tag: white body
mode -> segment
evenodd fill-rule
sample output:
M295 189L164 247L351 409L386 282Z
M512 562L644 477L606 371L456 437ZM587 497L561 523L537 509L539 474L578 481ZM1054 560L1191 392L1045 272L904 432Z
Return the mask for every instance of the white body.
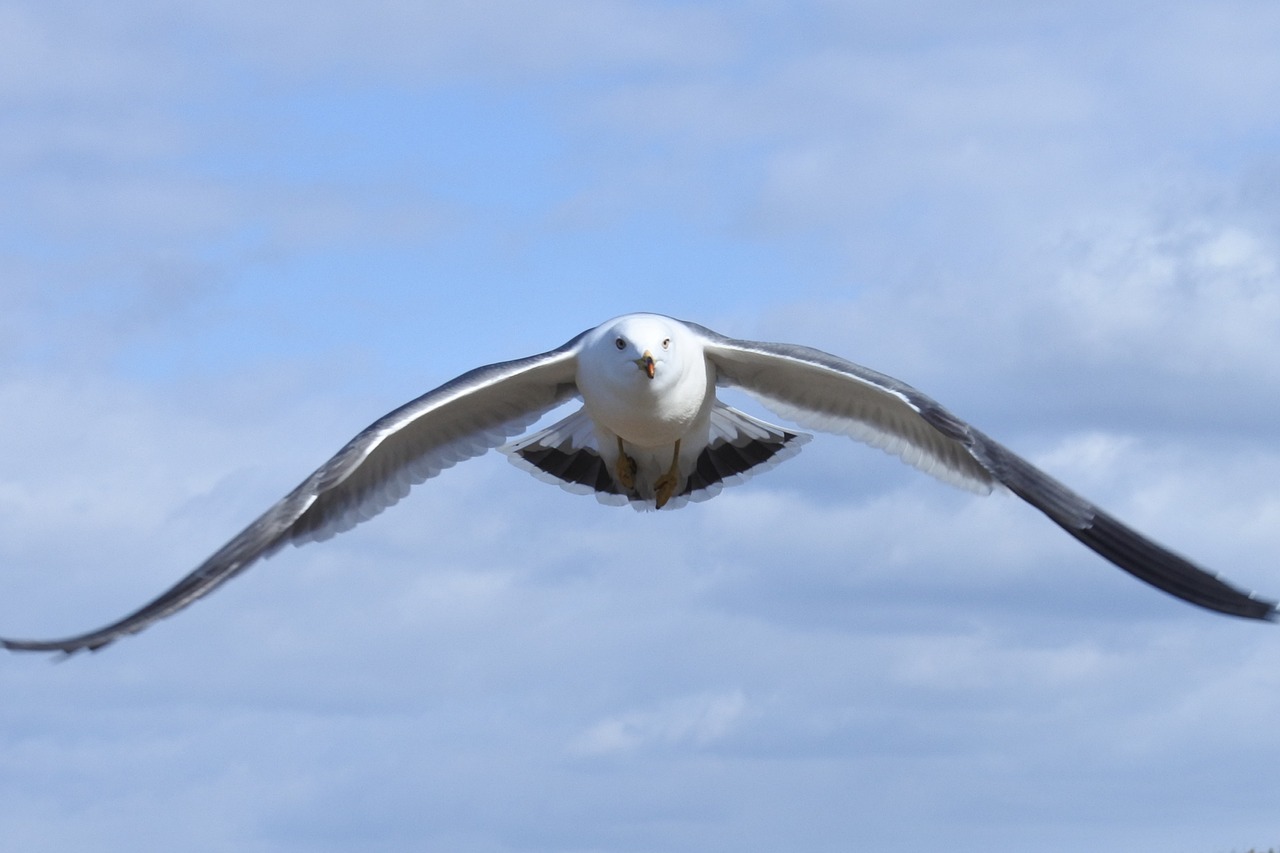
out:
M576 378L584 409L594 425L597 452L612 470L617 470L620 438L628 456L636 463L635 492L644 502L654 498L654 482L673 465L677 441L681 441L678 466L688 472L709 440L710 416L715 401L715 374L697 342L684 327L660 315L632 315L593 330L583 342ZM642 365L647 356L652 362L652 378Z

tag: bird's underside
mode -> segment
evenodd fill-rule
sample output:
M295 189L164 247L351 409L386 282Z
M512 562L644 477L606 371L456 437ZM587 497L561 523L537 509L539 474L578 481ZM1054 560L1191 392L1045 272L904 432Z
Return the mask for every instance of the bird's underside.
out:
M627 503L639 510L677 508L690 501L703 501L719 493L724 486L736 484L793 456L812 436L768 423L717 401L710 415L705 445L687 466L680 466L681 445L653 450L629 446L619 438L605 445L611 453L603 452L590 428L590 417L581 409L554 425L500 448L516 466L574 493L594 494L601 503L619 505ZM669 493L662 495L659 480L671 474Z
M359 434L301 484L171 588L136 611L96 631L54 640L0 640L9 650L70 652L98 649L182 609L283 546L324 540L369 518L400 500L411 488L457 463L500 446L515 464L541 478L610 503L671 510L708 497L795 454L810 436L750 417L714 399L714 386L739 387L800 428L845 435L878 447L943 480L982 493L1001 485L1046 515L1063 530L1118 567L1162 591L1209 610L1249 619L1275 619L1276 605L1236 587L1131 528L908 385L830 354L804 347L730 339L705 328L658 315L639 314L616 318L540 355L474 369L384 416ZM543 415L577 396L585 407L548 428L510 442ZM667 427L674 422L677 431L663 440L640 444L621 436Z

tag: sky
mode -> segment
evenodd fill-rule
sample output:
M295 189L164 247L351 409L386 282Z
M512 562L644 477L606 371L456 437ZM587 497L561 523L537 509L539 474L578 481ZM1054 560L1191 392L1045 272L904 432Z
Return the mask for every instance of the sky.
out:
M474 366L547 350L612 316L645 309L696 321L730 336L813 345L906 380L1143 531L1249 589L1280 596L1280 52L1280 8L1271 2L1069 3L799 2L332 3L120 0L108 6L5 0L0 22L0 636L53 637L100 627L164 590L383 413ZM1223 853L1280 846L1280 631L1191 608L1120 573L1011 496L973 497L847 439L820 436L780 467L679 512L634 513L545 485L493 453L447 471L374 520L327 543L282 551L184 612L93 655L0 657L0 838L18 851L446 851L450 853L908 850Z

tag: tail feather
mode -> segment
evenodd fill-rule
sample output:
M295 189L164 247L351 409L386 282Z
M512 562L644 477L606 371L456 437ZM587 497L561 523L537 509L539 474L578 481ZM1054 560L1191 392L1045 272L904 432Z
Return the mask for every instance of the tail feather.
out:
M676 509L688 502L705 500L719 493L727 485L734 485L795 455L811 436L764 422L716 401L709 418L705 445L688 466L685 483L663 509ZM637 485L642 494L628 492L615 481L610 461L599 452L594 425L584 408L545 429L505 445L501 449L514 464L545 481L556 484L575 494L594 494L602 503L619 505L630 502L637 509L654 509L654 499L646 481ZM687 435L682 444L687 448L696 446L697 437ZM659 468L665 469L667 462L662 461Z
M575 413L543 430L509 443L500 448L513 463L545 481L559 485L572 492L582 494L595 494L604 503L626 503L626 494L613 480L607 462L602 459L595 445L594 425L584 409L580 409Z
M698 458L681 494L694 501L703 500L715 495L726 485L733 485L771 468L799 452L801 446L811 440L811 436L773 425L717 402L711 416L709 442Z

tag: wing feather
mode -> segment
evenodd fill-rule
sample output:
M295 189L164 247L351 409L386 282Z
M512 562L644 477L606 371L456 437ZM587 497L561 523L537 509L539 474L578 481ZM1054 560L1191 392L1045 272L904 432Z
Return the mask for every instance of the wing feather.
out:
M75 652L83 649L96 650L123 636L136 633L201 598L256 562L291 542L297 544L324 539L367 520L404 497L412 486L502 443L578 392L574 379L579 345L582 334L557 349L522 359L474 369L382 417L360 433L294 489L180 581L137 611L96 631L56 640L0 640L10 650Z
M728 339L702 327L694 327L706 337L706 353L716 367L718 383L738 386L759 398L768 408L804 427L825 432L846 435L901 457L904 461L944 481L983 494L990 492L995 478L968 450L963 434L952 434L921 416L923 412L937 412L942 418L951 418L939 404L904 383L880 373L809 347Z
M897 454L911 464L946 480L984 492L999 483L1045 514L1069 534L1118 567L1166 593L1214 611L1251 619L1276 619L1276 604L1240 589L1132 529L1002 445L955 416L932 399L901 381L812 348L730 339L697 325L687 324L704 338L704 347L721 383L737 386L761 398L766 405L805 427L848 435Z

